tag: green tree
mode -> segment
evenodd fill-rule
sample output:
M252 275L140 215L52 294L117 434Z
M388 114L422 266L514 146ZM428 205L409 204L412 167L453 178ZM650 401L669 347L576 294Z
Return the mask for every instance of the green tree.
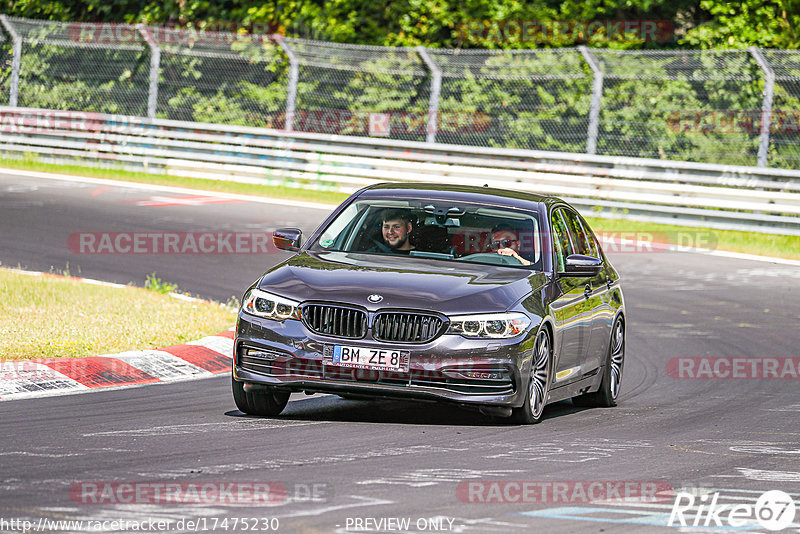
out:
M688 32L681 44L699 48L744 48L752 45L769 48L797 49L800 45L800 0L742 0L734 2L717 0L702 0L700 4L702 9L710 13L711 19Z

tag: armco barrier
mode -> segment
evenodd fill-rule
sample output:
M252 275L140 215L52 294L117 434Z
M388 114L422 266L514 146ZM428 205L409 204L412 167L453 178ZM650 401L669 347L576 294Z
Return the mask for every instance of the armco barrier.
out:
M22 108L0 107L0 152L6 157L31 157L50 162L89 162L93 165L162 174L351 192L365 185L385 181L438 182L491 186L557 195L575 204L586 214L642 220L660 223L794 235L800 235L800 171L550 152L423 143L374 138L282 131L278 130L89 113Z

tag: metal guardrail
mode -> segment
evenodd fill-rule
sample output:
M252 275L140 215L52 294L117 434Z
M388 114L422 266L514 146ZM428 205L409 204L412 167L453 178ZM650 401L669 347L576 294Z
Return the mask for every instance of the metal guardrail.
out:
M575 204L586 214L672 224L800 236L800 171L524 150L490 148L320 134L77 112L0 107L0 152L7 157L34 155L40 161L63 163L79 161L93 165L171 175L350 192L368 184L386 181L440 182L482 185L557 195Z

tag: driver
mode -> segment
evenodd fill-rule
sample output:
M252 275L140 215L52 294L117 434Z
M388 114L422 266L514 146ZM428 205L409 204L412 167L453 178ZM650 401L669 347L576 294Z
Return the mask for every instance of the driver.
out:
M519 255L519 249L520 243L518 233L514 228L507 224L501 224L492 229L492 246L497 248L496 253L507 256L511 256L518 260L522 265L527 266L531 265L530 261L524 258Z
M407 254L415 248L409 241L409 235L413 228L410 216L410 214L402 210L388 210L383 214L382 223L382 237L386 246L394 253Z

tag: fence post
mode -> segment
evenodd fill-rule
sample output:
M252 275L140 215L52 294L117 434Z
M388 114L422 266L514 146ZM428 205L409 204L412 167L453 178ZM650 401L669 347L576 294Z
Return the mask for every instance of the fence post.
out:
M295 113L299 72L299 63L296 55L284 38L281 34L274 34L273 39L281 48L286 55L289 61L289 74L287 91L285 129L287 131L293 131Z
M587 133L587 141L586 154L595 154L597 149L597 143L599 127L599 115L603 89L604 79L603 71L596 59L585 45L578 46L578 48L583 57L593 72L592 95L590 106L589 123Z
M764 71L765 77L764 97L763 98L761 118L760 136L757 160L757 167L767 167L768 150L770 139L771 120L774 90L775 74L769 63L761 51L758 47L752 46L748 50L759 66Z
M416 49L419 55L430 71L431 75L431 90L429 104L426 141L429 143L435 143L438 126L438 119L439 101L441 89L442 71L428 53L427 49L423 46L417 46Z
M21 64L21 58L22 38L8 19L6 15L0 15L0 22L12 38L13 55L12 56L12 67L9 102L8 103L9 107L17 107L18 103L19 80Z
M151 55L150 62L150 72L147 113L147 116L152 119L156 118L158 91L160 68L160 48L146 25L137 23L136 28L150 48Z

